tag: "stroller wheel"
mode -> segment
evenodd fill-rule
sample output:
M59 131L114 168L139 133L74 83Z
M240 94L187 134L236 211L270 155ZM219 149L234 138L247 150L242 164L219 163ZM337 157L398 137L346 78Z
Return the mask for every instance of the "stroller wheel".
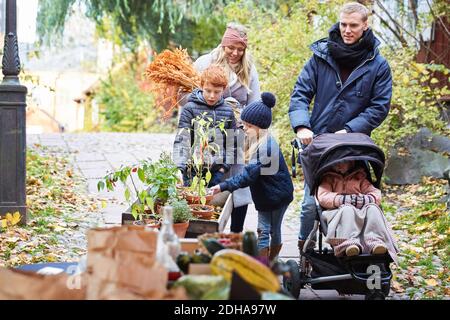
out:
M290 293L295 299L298 299L300 293L301 287L301 280L299 267L296 261L294 260L288 260L286 263L289 269L288 273L284 275L283 276L283 285L284 289Z
M385 296L383 292L381 290L377 290L373 292L371 292L365 295L365 300L385 300Z

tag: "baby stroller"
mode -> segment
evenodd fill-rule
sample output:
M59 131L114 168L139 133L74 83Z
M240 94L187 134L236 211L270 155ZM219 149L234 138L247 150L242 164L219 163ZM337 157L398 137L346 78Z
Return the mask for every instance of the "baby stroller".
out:
M283 275L283 287L297 299L302 288L309 286L315 290L335 290L340 294L360 294L365 295L366 300L384 300L389 293L392 274L389 265L393 261L388 253L381 255L362 254L357 256L347 257L335 257L333 249L323 248L322 237L327 234L327 224L322 215L322 210L316 198L317 214L313 229L306 241L303 248L303 253L300 257L300 267L295 259L286 262L289 271ZM304 177L311 190L311 195L315 195L321 181L322 175L337 163L352 160L363 162L369 179L375 187L379 188L384 167L385 159L383 151L366 135L358 133L350 133L348 134L322 134L315 137L310 145L303 150L300 148L300 162L303 168ZM318 249L308 248L308 244L315 239L318 229L319 233Z

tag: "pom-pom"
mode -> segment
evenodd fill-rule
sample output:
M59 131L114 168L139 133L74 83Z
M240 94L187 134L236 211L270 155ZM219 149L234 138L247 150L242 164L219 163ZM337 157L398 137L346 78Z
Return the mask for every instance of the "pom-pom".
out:
M261 95L262 102L267 106L267 107L272 108L274 107L276 102L276 98L272 93L268 92L263 92Z

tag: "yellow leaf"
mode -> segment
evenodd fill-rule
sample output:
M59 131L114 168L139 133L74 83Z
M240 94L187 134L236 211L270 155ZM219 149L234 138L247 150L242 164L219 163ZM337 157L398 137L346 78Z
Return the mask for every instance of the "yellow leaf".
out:
M286 4L284 3L280 5L280 8L284 15L287 15L289 12L289 6Z
M101 203L102 208L106 208L107 204L108 203L104 200L102 200Z
M429 279L425 280L425 281L428 286L433 286L433 287L438 285L438 282L434 279Z
M1 226L2 228L6 228L7 226L7 220L6 219L2 219L1 222Z
M56 232L61 232L66 230L68 229L60 226L54 226L53 230Z
M12 216L11 222L10 220L11 225L15 225L19 223L21 219L21 216L19 212L15 212Z
M401 293L405 291L402 287L401 284L394 280L392 283L392 287L395 292L397 293Z
M430 82L431 84L435 84L439 82L439 80L435 78L432 78Z
M403 84L406 85L409 83L409 77L407 75L403 75L402 80Z

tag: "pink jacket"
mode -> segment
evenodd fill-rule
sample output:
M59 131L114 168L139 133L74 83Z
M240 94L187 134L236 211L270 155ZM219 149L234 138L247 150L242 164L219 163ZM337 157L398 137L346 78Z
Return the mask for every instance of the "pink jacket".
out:
M330 171L324 174L322 178L322 182L319 187L317 193L317 197L319 202L322 207L329 210L338 208L342 203L342 197L339 195L350 195L354 194L359 195L369 195L373 197L377 205L380 205L381 199L381 191L373 186L366 177L366 174L363 168L360 168L344 176L333 171Z

